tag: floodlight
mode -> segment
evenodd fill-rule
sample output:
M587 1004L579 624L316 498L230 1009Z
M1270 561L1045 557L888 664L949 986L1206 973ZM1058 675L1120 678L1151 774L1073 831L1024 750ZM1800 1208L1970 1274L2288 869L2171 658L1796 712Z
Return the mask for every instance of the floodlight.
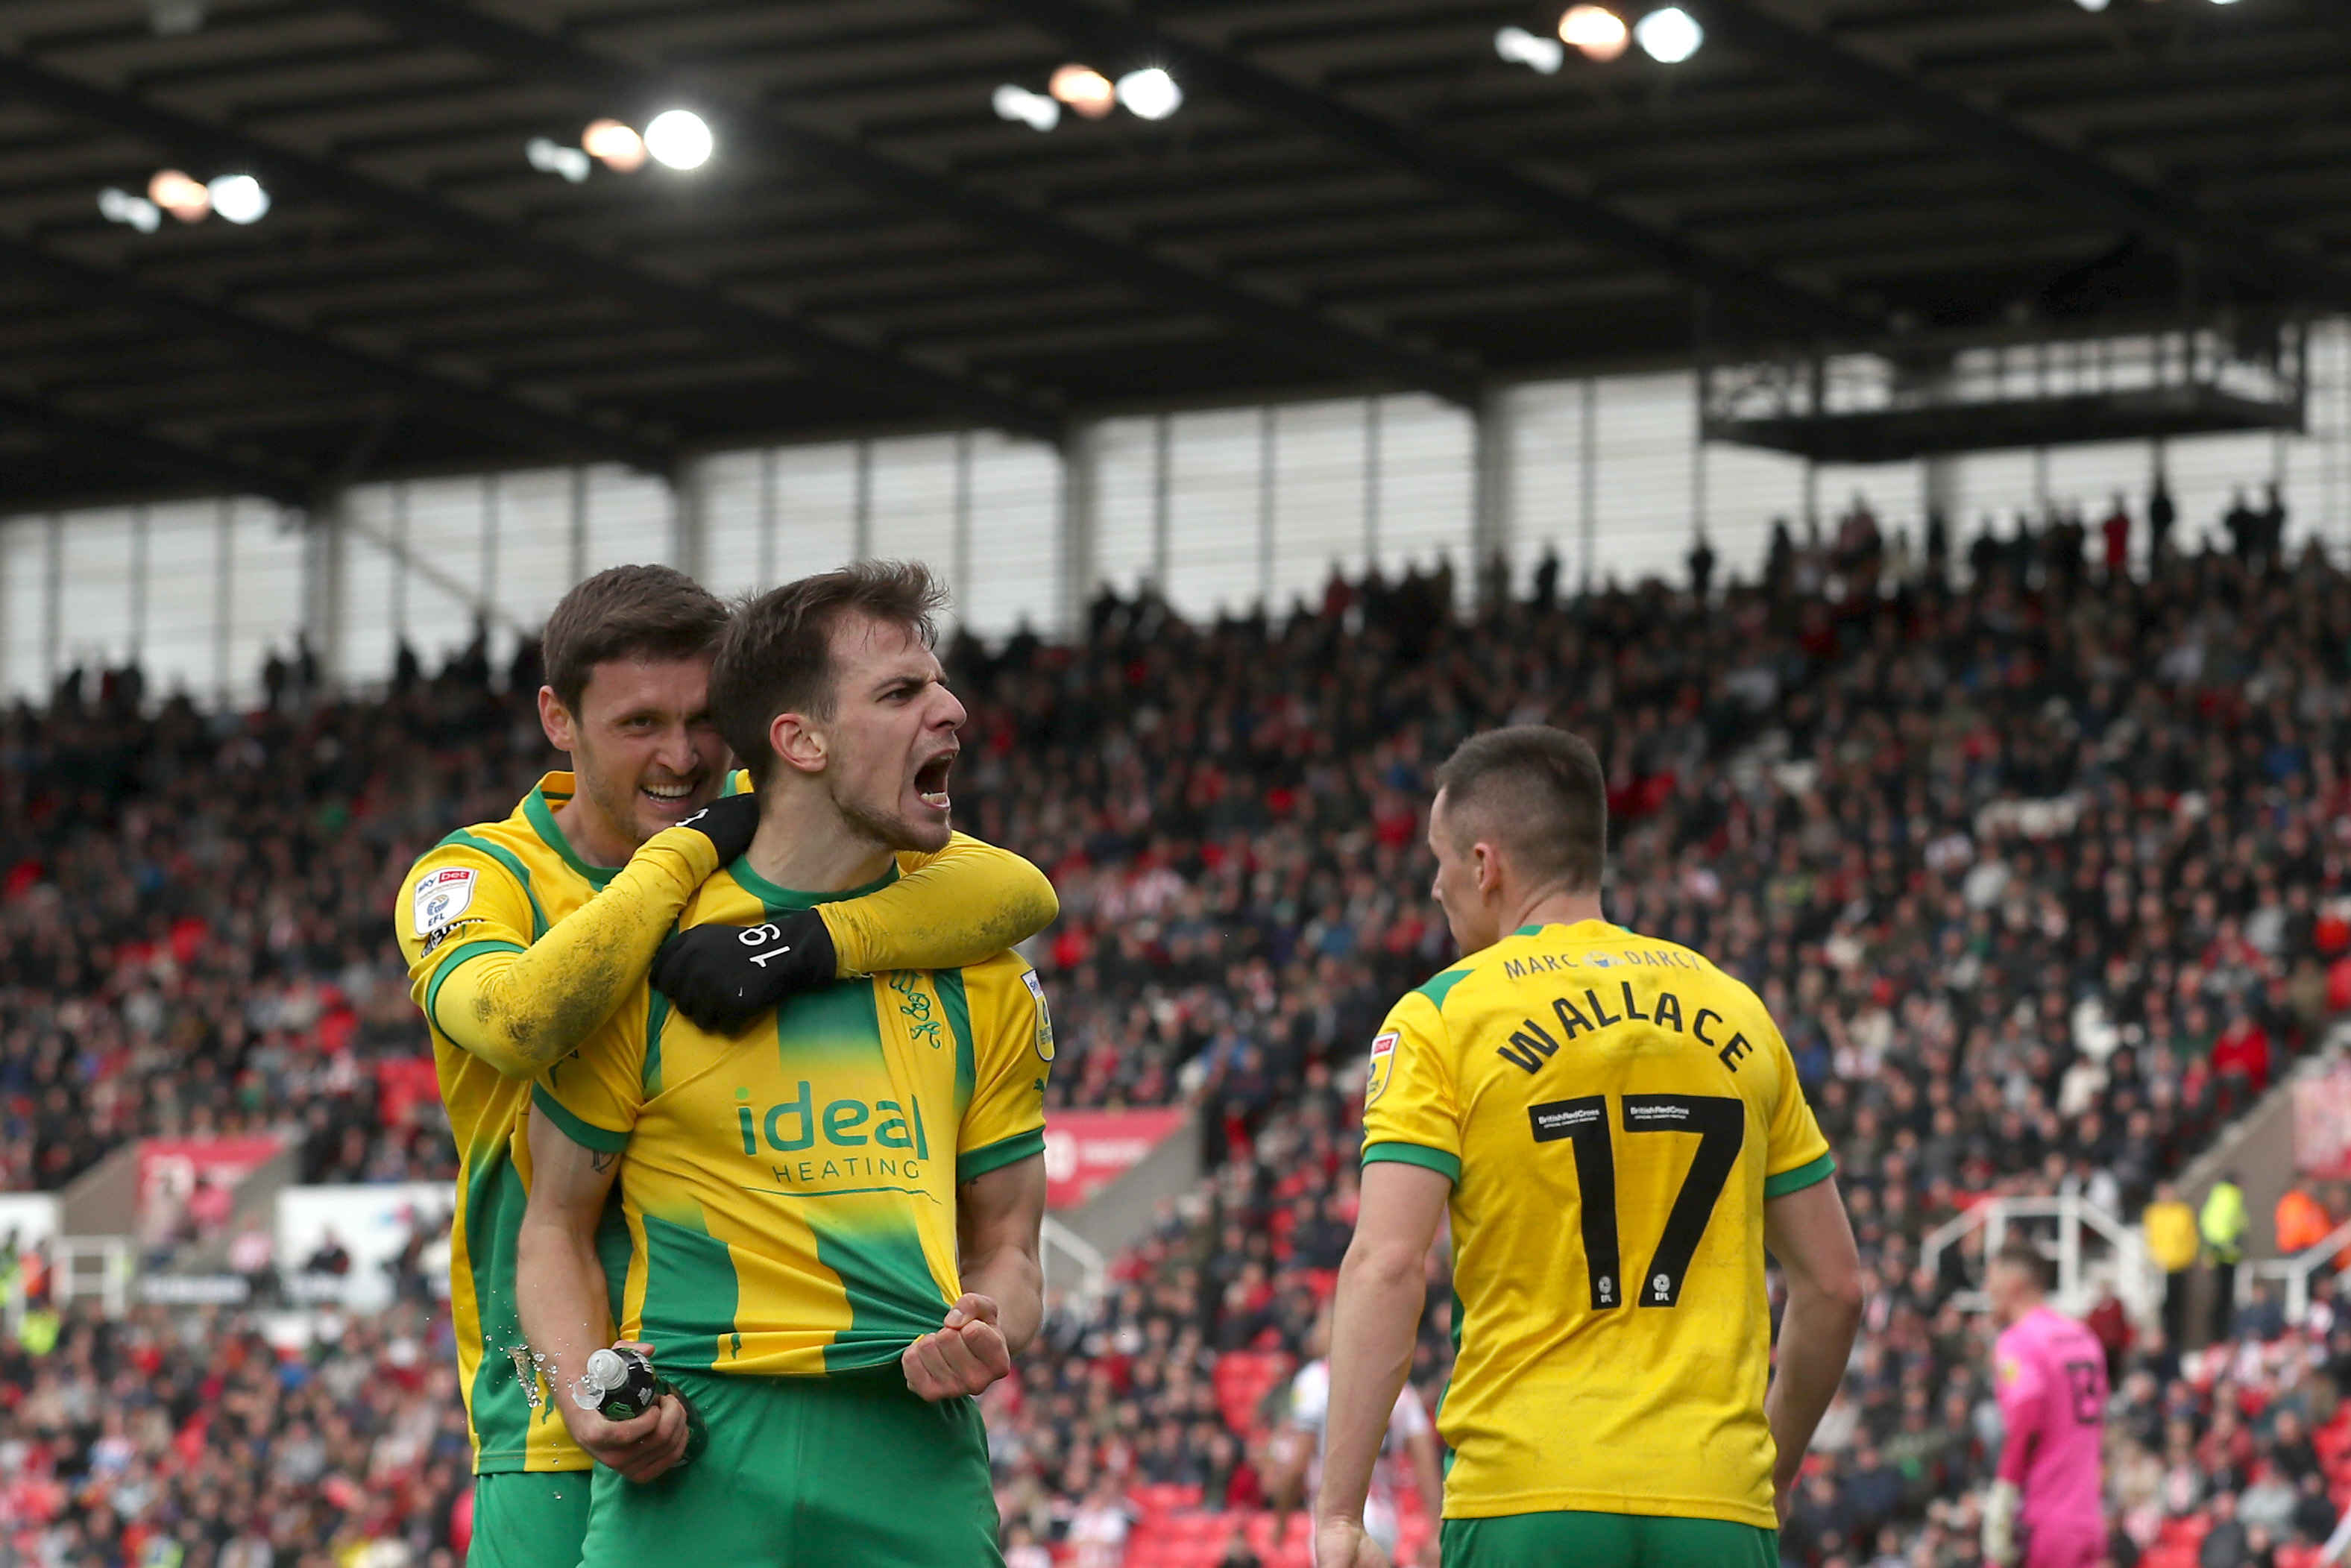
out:
M1601 62L1612 61L1623 55L1630 38L1630 31L1622 17L1601 5L1579 4L1565 11L1557 29L1562 42L1575 47L1589 57Z
M256 223L270 210L271 201L266 190L253 175L240 173L217 177L207 186L214 212L228 222L242 225Z
M541 172L558 174L573 183L584 183L590 172L589 155L580 148L560 145L545 137L536 137L526 142L526 157L531 167Z
M645 143L637 131L624 123L610 119L600 119L591 122L582 133L581 149L617 172L632 172L642 167L647 156Z
M157 36L170 37L191 34L200 29L205 19L208 8L205 0L150 0L149 8L152 29Z
M1497 55L1507 62L1523 64L1543 74L1554 74L1562 68L1565 51L1561 42L1538 37L1516 26L1505 26L1497 32L1494 41Z
M1071 63L1057 69L1050 79L1049 89L1051 97L1086 119L1102 119L1112 111L1117 102L1117 90L1108 78L1092 68Z
M153 234L161 225L162 211L152 201L110 186L99 193L98 204L101 215L110 222L127 225L144 234Z
M684 109L672 109L656 115L644 130L643 141L653 159L674 170L689 171L702 166L711 156L716 143L709 127L697 114Z
M1003 84L995 89L992 99L995 113L1002 120L1025 123L1039 132L1050 131L1057 126L1062 106L1050 96L1034 92L1012 84Z
M1659 62L1667 65L1682 63L1696 53L1703 42L1704 32L1697 21L1678 6L1669 6L1648 15L1634 28L1635 37L1645 52Z
M2107 8L2110 0L2075 0L2081 8L2093 13L2101 12Z
M1183 104L1183 92L1170 74L1161 68L1149 67L1126 74L1118 79L1115 89L1118 101L1139 118L1156 121L1171 117Z
M148 200L184 223L198 223L211 212L213 194L204 183L177 170L166 169L157 172L151 180L147 192Z

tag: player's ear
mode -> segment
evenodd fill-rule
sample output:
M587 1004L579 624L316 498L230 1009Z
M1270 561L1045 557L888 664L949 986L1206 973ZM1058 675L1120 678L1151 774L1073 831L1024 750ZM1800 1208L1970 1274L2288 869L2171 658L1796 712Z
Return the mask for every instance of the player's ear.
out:
M1490 843L1481 841L1473 845L1477 886L1481 894L1489 896L1498 892L1502 877L1502 864L1498 850Z
M550 686L542 685L538 694L538 707L543 731L551 747L568 754L574 749L576 741L574 718Z
M803 773L820 773L825 767L829 752L826 735L806 716L794 711L778 715L771 720L768 737L770 748L786 764Z

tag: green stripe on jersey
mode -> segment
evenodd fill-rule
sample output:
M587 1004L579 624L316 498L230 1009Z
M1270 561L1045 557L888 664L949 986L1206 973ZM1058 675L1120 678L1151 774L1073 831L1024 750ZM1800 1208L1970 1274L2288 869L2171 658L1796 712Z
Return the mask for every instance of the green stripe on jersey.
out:
M1036 1128L959 1155L956 1164L956 1180L958 1185L1042 1152L1044 1147L1044 1130Z
M1833 1156L1825 1153L1814 1160L1798 1167L1767 1177L1764 1186L1764 1195L1767 1199L1779 1197L1817 1184L1833 1175L1836 1167Z
M531 907L533 918L533 942L545 935L550 926L533 888L530 873L519 858L505 847L460 829L447 836L434 847L464 846L486 854L496 861L513 876Z
M1449 1153L1403 1142L1384 1142L1369 1145L1362 1151L1361 1163L1366 1166L1375 1163L1398 1163L1411 1165L1435 1171L1458 1183L1460 1176L1461 1163L1458 1156Z
M607 1154L625 1153L631 1139L631 1134L601 1128L585 1122L566 1107L543 1084L533 1083L531 1102L573 1142L582 1147Z
M589 865L578 855L557 822L542 789L535 788L523 803L524 815L544 843L555 852L574 873L600 892L616 873L619 868L601 868Z
M657 990L648 992L648 1005L645 1027L645 1047L641 1081L643 1098L648 1102L662 1092L661 1042L663 1030L671 1009L669 999Z
M642 1316L642 1337L654 1346L654 1361L689 1368L711 1368L732 1357L739 1298L738 1280L727 1245L710 1236L697 1218L681 1221L643 1215L646 1279Z
M528 1345L519 1322L515 1270L517 1238L528 1195L503 1144L486 1150L468 1174L465 1221L467 1245L482 1345L468 1403L475 1433L477 1469L490 1471L525 1469L538 1384L535 1373L527 1387Z
M439 992L449 977L458 968L474 958L491 953L521 954L528 950L523 946L504 940L486 939L463 944L449 954L435 970L428 988L423 1008L429 1021L445 1034L449 1032L439 1023L435 1010Z
M956 1049L955 1110L959 1120L976 1092L976 1053L967 990L960 969L944 969L932 972L933 984L943 1004Z
M878 1225L863 1215L837 1218L818 1211L806 1216L816 1240L818 1261L838 1276L852 1313L851 1326L824 1349L827 1374L893 1364L913 1341L942 1327L946 1307L910 1217L893 1214Z
M1473 972L1469 967L1464 967L1441 973L1416 989L1417 994L1422 995L1440 1010L1450 990Z

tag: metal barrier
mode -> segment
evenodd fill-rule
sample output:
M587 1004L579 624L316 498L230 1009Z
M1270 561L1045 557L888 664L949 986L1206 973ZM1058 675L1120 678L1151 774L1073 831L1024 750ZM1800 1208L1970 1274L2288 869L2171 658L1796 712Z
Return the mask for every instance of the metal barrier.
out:
M2333 1260L2351 1248L2351 1221L2346 1221L2318 1243L2290 1257L2260 1261L2240 1274L2239 1294L2241 1299L2248 1287L2247 1276L2283 1281L2285 1315L2290 1322L2299 1322L2308 1309L2311 1280L2323 1268L2336 1279L2351 1274L2351 1269L2335 1269Z
M1078 1291L1087 1303L1098 1301L1106 1291L1108 1281L1107 1260L1102 1252L1062 1223L1049 1216L1043 1218L1040 1235L1040 1264L1046 1286L1050 1290L1058 1281L1068 1286L1053 1262L1057 1254L1075 1264L1079 1274Z
M1978 1228L1984 1229L1985 1257L1996 1254L2006 1240L2008 1228L2020 1220L2055 1219L2054 1239L2035 1237L2040 1251L2057 1264L2058 1281L2052 1301L2063 1310L2078 1314L2093 1305L2091 1288L2096 1270L2085 1268L2085 1228L2111 1247L2111 1281L2116 1294L2136 1320L2152 1322L2159 1312L2163 1288L2162 1275L2154 1269L2139 1230L2075 1194L2049 1197L1993 1197L1945 1223L1928 1236L1921 1248L1921 1266L1931 1273L1938 1271L1944 1253ZM1980 1289L1959 1292L1956 1298L1966 1310L1982 1310L1987 1303Z
M120 1236L72 1237L52 1237L46 1242L50 1271L49 1296L52 1304L61 1309L81 1296L97 1296L107 1317L119 1318L128 1312L135 1254L132 1239ZM98 1266L93 1270L83 1267L90 1262Z

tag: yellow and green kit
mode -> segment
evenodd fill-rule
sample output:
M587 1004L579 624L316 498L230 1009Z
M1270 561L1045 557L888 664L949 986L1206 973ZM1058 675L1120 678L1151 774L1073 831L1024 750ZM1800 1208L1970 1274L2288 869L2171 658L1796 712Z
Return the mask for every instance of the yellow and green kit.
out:
M685 829L660 833L619 871L588 865L564 837L555 814L572 796L570 774L549 773L507 819L454 832L419 860L403 886L394 918L415 998L430 1026L439 1080L459 1156L458 1199L453 1225L451 1301L460 1377L478 1474L580 1471L591 1462L570 1438L525 1344L515 1301L515 1246L531 1175L526 1127L532 1082L513 1039L567 1031L576 1044L631 993L643 998L644 968L691 894L716 867L706 839ZM829 905L823 914L845 969L972 959L1029 934L1053 917L1050 886L1020 858L958 835L939 854L898 856L902 876L872 899ZM599 1241L615 1291L625 1278L630 1238L616 1201Z
M641 989L575 1055L543 1075L533 1103L576 1144L622 1156L617 1180L632 1248L621 1296L620 1334L653 1344L654 1363L702 1407L720 1464L698 1461L648 1487L599 1475L583 1562L638 1563L705 1552L664 1524L717 1507L746 1521L727 1560L747 1565L848 1562L986 1565L998 1560L984 1437L970 1400L926 1406L905 1389L898 1358L959 1297L956 1208L958 1186L1043 1152L1043 1098L1054 1049L1049 1012L1035 972L1014 953L960 967L883 972L795 998L744 1038L709 1035ZM744 924L878 889L815 895L772 885L740 860L695 894L680 925ZM883 1469L922 1479L906 1496L872 1483Z
M1834 1167L1780 1031L1752 990L1691 950L1598 921L1521 927L1399 1000L1373 1044L1365 1105L1364 1161L1415 1164L1450 1179L1458 1360L1437 1424L1453 1455L1446 1481L1447 1562L1497 1563L1618 1560L1612 1548L1541 1546L1580 1537L1582 1515L1717 1521L1767 1533L1776 1527L1773 1441L1763 1409L1771 1348L1763 1234L1769 1200L1828 1178ZM1516 1518L1537 1521L1459 1531L1455 1523Z

